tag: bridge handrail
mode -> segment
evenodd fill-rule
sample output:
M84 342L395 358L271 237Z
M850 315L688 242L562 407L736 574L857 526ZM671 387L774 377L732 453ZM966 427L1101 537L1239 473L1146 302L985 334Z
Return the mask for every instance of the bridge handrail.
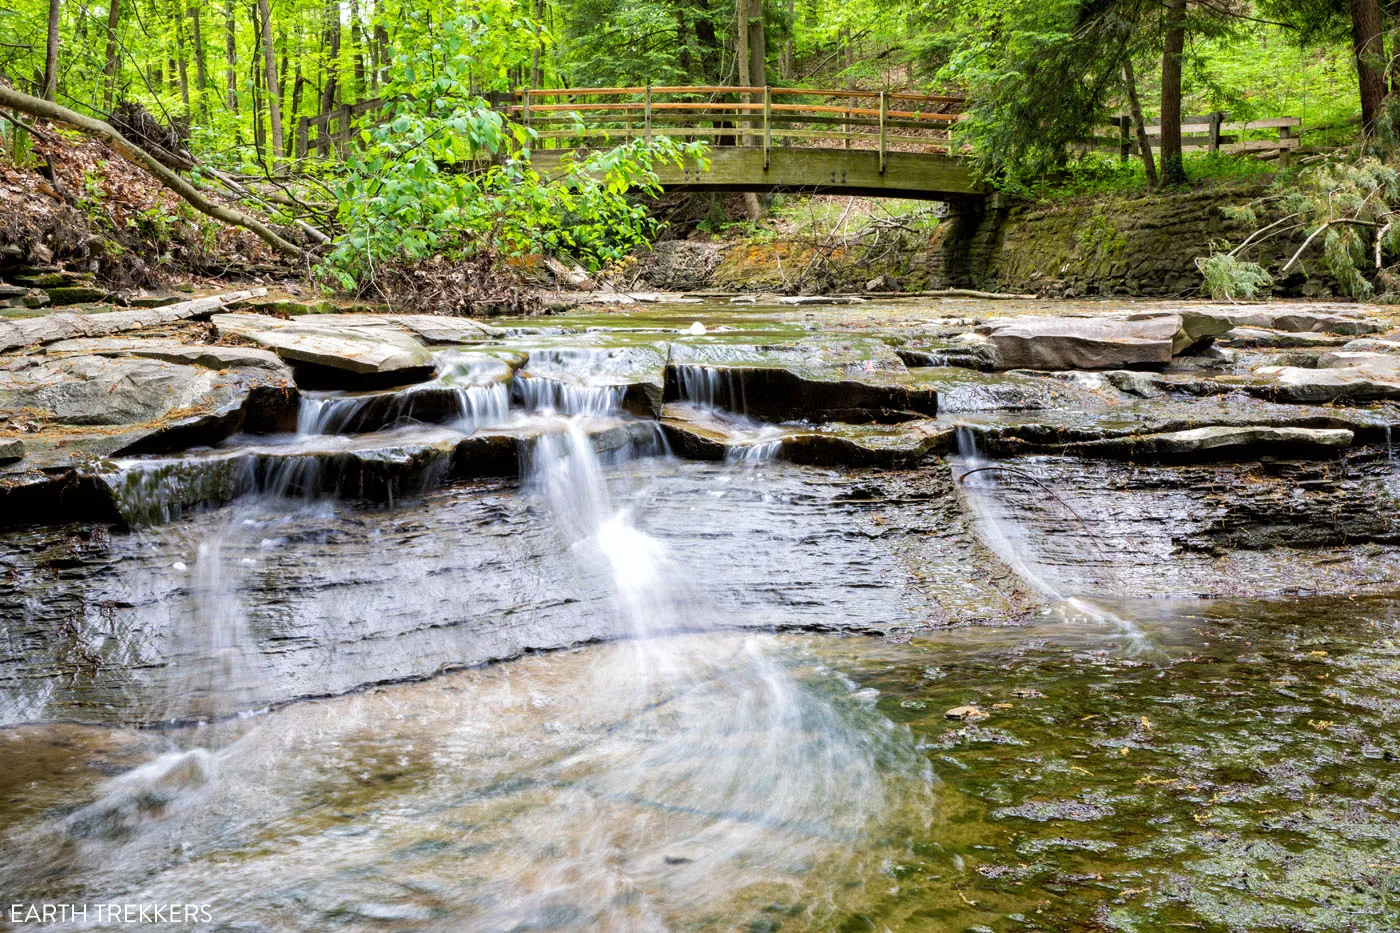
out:
M623 95L652 94L727 94L760 95L767 91L774 95L806 96L875 99L884 94L887 99L930 102L951 105L964 105L966 98L944 95L936 95L856 89L830 89L791 87L735 86L634 86L636 87L524 89L515 96L544 97L619 96Z
M847 88L824 88L709 85L522 89L505 109L534 130L540 145L588 147L591 141L672 136L693 139L708 138L713 144L763 147L765 167L776 136L780 144L840 141L845 148L877 148L882 173L891 144L916 145L922 150L947 151L950 146L949 128L960 120L964 99L952 96ZM820 103L776 102L774 98L816 98ZM678 96L711 98L707 100L659 100Z

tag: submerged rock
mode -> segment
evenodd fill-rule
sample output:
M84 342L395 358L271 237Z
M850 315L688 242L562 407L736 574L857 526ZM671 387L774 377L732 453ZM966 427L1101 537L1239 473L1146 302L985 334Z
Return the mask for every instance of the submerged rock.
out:
M781 441L780 454L784 459L797 463L824 466L840 466L898 468L911 466L934 454L946 452L953 449L956 429L954 425L924 420L888 426L847 425L825 424L814 430L801 430L785 436Z
M390 323L369 318L362 321L346 322L338 315L288 321L257 314L232 313L215 315L212 320L220 336L231 335L250 340L275 352L285 360L318 369L312 375L336 378L330 374L337 374L349 381L397 381L400 385L430 377L434 368L432 356L421 343Z

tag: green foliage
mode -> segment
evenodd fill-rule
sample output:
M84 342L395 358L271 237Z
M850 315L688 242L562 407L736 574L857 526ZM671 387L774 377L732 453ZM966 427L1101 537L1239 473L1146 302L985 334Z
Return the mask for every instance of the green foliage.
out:
M1372 157L1325 160L1276 183L1274 194L1232 212L1238 218L1258 218L1258 208L1266 206L1283 217L1257 230L1251 241L1262 242L1269 237L1292 233L1304 240L1284 269L1309 262L1311 250L1321 249L1323 263L1344 294L1363 300L1374 298L1380 291L1380 301L1392 301L1398 297L1396 260L1400 257L1400 231L1391 221L1400 211L1400 168ZM1199 262L1210 293L1237 298L1236 293L1224 294L1227 286L1238 281L1238 274L1255 264L1235 261L1244 244L1222 257L1219 253Z
M1204 289L1214 300L1253 300L1272 286L1274 279L1266 270L1256 263L1240 260L1228 253L1213 252L1207 259L1197 261L1204 278Z
M360 144L331 183L344 233L324 260L322 275L347 289L362 289L374 279L375 269L391 262L410 265L439 255L450 260L483 255L520 256L533 253L565 253L594 268L622 257L654 233L654 224L643 207L627 196L632 191L656 192L656 162L703 158L702 148L659 136L650 143L634 141L608 151L566 158L552 178L543 178L530 163L531 130L509 122L475 93L471 75L480 74L476 54L496 55L482 38L491 31L488 11L479 10L434 24L395 64L388 120L361 132ZM532 35L529 26L512 24L517 34Z
M1130 10L1112 5L1099 16L1095 6L1082 0L1013 0L1009 3L969 4L973 10L966 18L967 38L938 73L941 80L964 87L975 102L967 119L959 125L960 136L974 145L974 159L985 175L1004 174L1013 185L1020 179L1060 169L1065 165L1069 143L1089 137L1106 119L1109 102L1121 84L1121 63L1134 37L1136 5Z

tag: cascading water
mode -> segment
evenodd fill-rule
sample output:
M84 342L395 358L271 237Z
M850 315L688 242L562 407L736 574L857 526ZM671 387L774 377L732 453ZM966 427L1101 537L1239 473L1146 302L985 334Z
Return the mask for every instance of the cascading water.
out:
M709 412L724 409L740 415L747 414L748 408L743 373L732 367L720 367L691 364L680 364L674 366L681 401L691 404L700 409Z
M1004 492L996 478L1006 471L982 456L975 432L967 425L959 425L954 433L958 452L953 472L970 510L976 517L979 536L1000 559L1038 594L1051 600L1055 611L1068 621L1108 624L1117 630L1131 652L1140 654L1157 650L1148 635L1134 622L1080 594L1069 592L1045 563L1037 559L1035 542L1028 538L1023 528L1010 518ZM1109 573L1108 558L1094 541L1094 546ZM1075 522L1083 522L1079 515L1073 514ZM1083 532L1092 536L1092 530L1085 528ZM1068 510L1069 506L1061 501L1060 506Z
M675 561L665 543L644 531L633 508L619 503L608 483L608 472L574 418L537 440L528 468L527 487L544 499L565 547L583 572L604 576L613 593L619 644L596 663L587 694L613 698L630 711L597 743L580 749L559 766L573 777L549 819L568 818L570 844L563 856L517 879L485 917L490 928L537 928L565 902L582 915L569 929L666 930L664 916L682 903L693 907L770 865L787 864L819 851L828 859L850 858L850 841L880 818L892 800L925 795L930 776L903 732L876 715L848 683L800 678L757 637L719 637L723 625L706 602L704 586ZM621 803L668 815L636 840L609 815ZM711 632L705 649L676 633ZM621 864L609 855L621 847L628 853Z
M532 413L549 413L570 416L600 416L616 414L621 410L626 390L626 386L593 386L577 384L549 378L522 376L512 380L511 396L524 411Z
M781 451L783 442L781 436L768 440L761 440L731 445L727 448L725 456L726 462L746 466L754 466L774 460Z

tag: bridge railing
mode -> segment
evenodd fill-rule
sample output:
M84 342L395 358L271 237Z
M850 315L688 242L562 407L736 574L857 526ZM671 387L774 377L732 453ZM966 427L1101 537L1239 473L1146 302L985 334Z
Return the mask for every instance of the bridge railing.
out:
M774 146L821 146L879 150L882 170L887 151L947 152L951 145L949 128L958 121L965 102L958 97L850 89L703 86L527 89L507 109L513 117L532 128L544 148L576 148L658 136L705 141L714 146L761 146L767 154Z

